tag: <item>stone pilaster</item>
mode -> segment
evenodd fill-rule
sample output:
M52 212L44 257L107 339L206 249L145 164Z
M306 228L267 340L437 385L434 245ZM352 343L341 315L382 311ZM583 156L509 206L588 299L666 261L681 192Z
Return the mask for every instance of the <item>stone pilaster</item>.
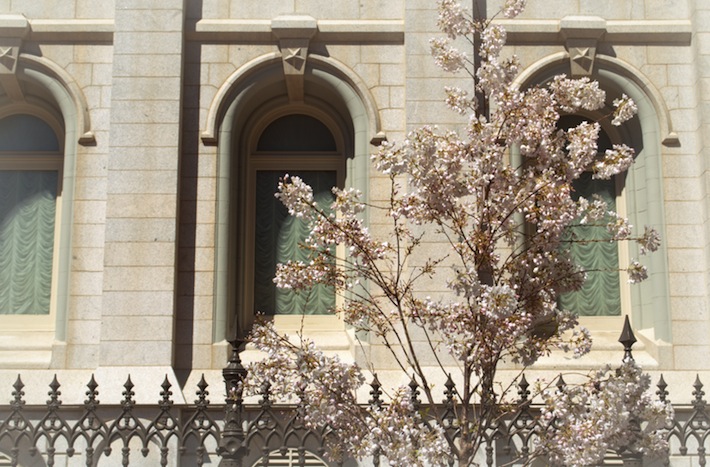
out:
M116 0L113 71L107 193L106 234L100 360L102 366L168 366L172 364L176 262L177 218L182 90L184 7L183 0Z

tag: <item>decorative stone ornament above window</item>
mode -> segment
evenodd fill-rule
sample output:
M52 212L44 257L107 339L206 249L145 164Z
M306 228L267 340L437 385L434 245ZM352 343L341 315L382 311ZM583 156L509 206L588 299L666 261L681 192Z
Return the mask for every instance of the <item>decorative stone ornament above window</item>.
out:
M291 103L302 102L304 97L304 75L310 41L317 31L317 21L311 16L278 16L271 21L271 28L273 33L279 40L279 47L282 55L283 65L289 100Z
M13 100L18 101L24 100L24 96L16 74L17 68L17 64L23 39L26 36L30 29L28 20L23 15L0 15L0 85L8 96Z
M592 74L597 47L599 41L606 32L606 21L600 17L590 16L566 16L560 22L560 30L562 35L565 40L565 48L567 49L570 59L570 74L574 77L589 76Z

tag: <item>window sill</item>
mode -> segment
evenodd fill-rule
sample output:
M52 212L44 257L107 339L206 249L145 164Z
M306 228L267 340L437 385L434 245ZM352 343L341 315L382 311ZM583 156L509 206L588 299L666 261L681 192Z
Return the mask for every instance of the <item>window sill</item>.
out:
M51 363L54 338L54 331L16 331L0 335L0 368L5 369L28 369L49 368Z

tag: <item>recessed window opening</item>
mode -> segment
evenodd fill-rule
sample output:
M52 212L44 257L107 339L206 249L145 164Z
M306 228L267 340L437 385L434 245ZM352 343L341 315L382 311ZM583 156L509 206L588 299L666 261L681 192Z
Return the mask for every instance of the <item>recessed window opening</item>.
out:
M622 316L622 306L626 292L619 273L621 250L623 246L611 240L612 236L605 226L611 219L607 216L595 223L583 225L577 221L568 229L566 236L570 253L576 264L586 271L586 281L580 290L563 294L558 299L560 307L573 312L580 316ZM591 172L584 172L573 184L573 198L576 202L581 196L590 201L598 197L605 202L610 210L623 214L623 203L622 190L624 173L607 180L593 179ZM598 140L598 152L600 157L613 146L609 136L602 128ZM560 119L559 126L566 129L574 127L589 119L577 116L565 116Z
M27 114L15 114L0 118L0 315L50 315L52 308L52 297L56 274L55 263L56 226L58 215L58 197L61 191L61 174L62 158L59 139L50 125L36 116Z
M289 261L309 262L313 253L300 247L311 233L305 220L290 215L282 204L275 196L279 182L286 175L299 177L313 188L314 197L320 207L328 211L334 199L332 192L334 186L343 186L344 176L344 159L340 140L333 131L334 125L328 125L321 119L309 114L293 113L274 118L259 134L255 148L248 157L248 184L246 197L247 223L245 257L245 265L251 272L247 271L247 301L253 312L268 315L310 315L327 314L335 305L335 291L330 287L319 285L309 290L295 291L277 288L273 281L277 264Z

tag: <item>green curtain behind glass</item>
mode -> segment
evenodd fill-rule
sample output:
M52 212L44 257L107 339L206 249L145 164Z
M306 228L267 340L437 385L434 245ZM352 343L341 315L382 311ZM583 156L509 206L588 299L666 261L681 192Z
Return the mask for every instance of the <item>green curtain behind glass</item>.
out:
M290 260L308 262L309 252L297 246L310 234L307 223L302 220L289 215L287 210L274 195L277 190L279 178L284 175L284 171L258 171L256 179L256 205L255 228L254 297L255 311L268 315L283 314L325 314L335 303L334 289L319 284L312 289L295 292L291 290L277 288L273 282L277 264L286 262ZM336 173L332 171L289 171L290 176L299 176L314 189L314 197L320 207L328 211L334 199L331 190L336 184Z
M621 314L621 306L618 270L619 264L617 243L608 241L611 237L604 225L579 225L572 228L573 233L577 239L591 240L587 243L573 243L570 249L574 261L587 271L587 278L583 287L578 291L564 294L559 297L559 304L561 308L575 312L579 316L617 316ZM574 185L576 197L580 196L591 200L594 193L600 196L607 204L610 210L616 210L614 180L593 180L590 173L585 173ZM597 224L606 224L607 220L603 219ZM571 238L571 231L567 238Z
M54 236L57 183L57 171L0 171L0 314L17 314L36 315L49 314Z

